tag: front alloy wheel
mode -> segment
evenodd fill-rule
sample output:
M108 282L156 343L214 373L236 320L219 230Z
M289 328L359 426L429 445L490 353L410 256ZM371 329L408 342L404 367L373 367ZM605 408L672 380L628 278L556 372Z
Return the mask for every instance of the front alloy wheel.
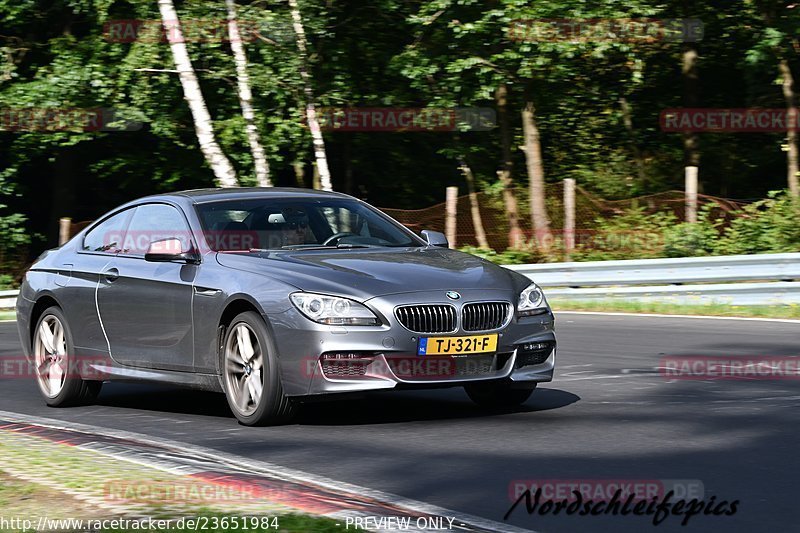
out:
M269 339L269 334L263 319L256 312L244 312L234 318L226 332L222 356L222 370L225 392L231 409L238 420L245 425L267 425L281 423L292 417L295 406L291 399L284 395L280 379L277 359Z
M238 413L244 416L250 416L257 408L262 397L264 376L263 357L260 344L251 328L244 322L239 322L232 330L228 338L225 349L227 386Z

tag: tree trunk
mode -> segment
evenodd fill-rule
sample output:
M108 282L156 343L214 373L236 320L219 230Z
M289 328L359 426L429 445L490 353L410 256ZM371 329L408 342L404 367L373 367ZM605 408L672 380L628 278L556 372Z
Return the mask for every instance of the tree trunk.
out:
M352 160L352 147L353 141L352 136L347 135L344 141L343 152L344 150L344 163L345 167L344 172L344 192L347 194L352 195L354 190L354 178Z
M299 160L292 164L294 170L296 182L298 187L303 188L307 188L307 185L305 175L304 165L303 161Z
M630 146L635 162L637 170L637 173L641 186L645 186L647 180L644 161L640 150L635 138L630 106L626 98L624 96L619 99L622 112L623 121L628 137Z
M796 103L794 87L794 79L787 60L783 58L779 63L779 67L782 78L782 88L787 110L787 182L790 192L794 196L800 195L800 189L798 185L798 154L797 131L796 127L798 110Z
M239 99L243 117L245 121L247 137L249 142L254 162L255 173L258 186L265 187L271 186L269 166L264 149L259 138L259 132L255 122L255 116L252 104L252 95L247 67L247 59L238 23L235 0L226 0L228 16L228 33L236 68Z
M466 181L471 210L471 215L476 237L479 247L489 250L489 244L487 239L480 212L478 199L475 187L475 182L473 173L463 156L460 160L460 169L464 176Z
M688 108L695 108L698 104L698 73L697 69L698 57L698 52L694 43L685 43L682 58L682 73L684 84L684 105ZM693 175L696 171L689 167L695 167L699 169L700 158L698 133L693 131L688 131L683 134L685 176Z
M308 64L307 41L297 0L289 0L289 4L295 33L297 46L300 53L300 75L304 85L304 92L306 100L306 118L312 139L316 162L316 167L319 174L321 189L328 191L333 190L324 141L315 108L313 91L308 70Z
M200 148L215 176L217 185L223 187L234 187L238 186L236 174L232 165L221 149L216 140L210 115L207 108L195 73L190 60L175 9L172 0L159 0L159 7L162 20L182 87L185 99L191 111Z
M498 172L498 176L503 186L503 197L509 221L509 248L522 248L524 236L519 224L519 213L517 201L514 192L514 185L511 175L513 163L511 156L511 133L508 121L507 105L508 91L506 84L501 84L494 93L498 110L498 119L500 131L502 150L502 163L501 168Z
M60 149L56 152L51 174L52 182L50 187L51 201L50 220L47 245L55 246L58 240L60 218L74 216L76 193L75 177L80 170L76 166L76 155L74 151L75 147L66 147Z
M535 116L535 109L532 102L528 100L522 112L522 119L524 142L522 149L525 153L529 183L530 204L532 221L537 241L542 249L546 251L550 246L550 223L546 208L545 193L545 181L541 150L540 138Z
M314 164L312 166L312 188L316 190L322 190L321 176L318 165ZM329 190L331 189L326 189Z

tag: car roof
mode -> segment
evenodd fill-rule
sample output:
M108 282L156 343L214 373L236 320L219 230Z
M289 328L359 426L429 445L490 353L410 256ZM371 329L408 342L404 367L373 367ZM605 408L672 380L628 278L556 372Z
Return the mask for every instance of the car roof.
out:
M202 203L210 201L220 201L241 199L274 198L296 197L311 198L353 198L348 195L340 193L310 189L298 188L258 187L239 187L235 188L218 188L198 189L169 193L148 197L148 199L155 199L169 197L179 197L188 199L194 203Z

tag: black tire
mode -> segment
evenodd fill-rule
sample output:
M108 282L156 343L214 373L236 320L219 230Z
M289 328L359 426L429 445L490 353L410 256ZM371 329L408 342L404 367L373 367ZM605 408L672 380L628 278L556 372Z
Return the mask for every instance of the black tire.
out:
M32 338L32 356L39 390L48 406L55 407L66 407L91 404L95 401L102 387L102 381L90 381L82 379L79 373L79 366L69 325L61 309L55 305L44 311L37 322ZM61 365L66 368L63 384L56 394L46 388L40 366L37 362L37 356L45 346L40 340L40 329L43 323L54 324L53 320L57 320L63 331L63 337L65 348Z
M465 390L470 399L475 403L482 407L495 408L507 408L516 407L522 404L530 398L536 387L536 383L523 385L492 381L465 385Z
M226 331L220 354L220 366L224 391L231 410L242 425L252 426L278 425L290 421L296 410L296 402L284 394L279 369L276 351L262 317L257 312L249 311L237 315L231 322ZM245 387L244 374L241 382L228 370L228 353L240 326L244 324L254 336L258 344L252 349L260 351L261 363L260 381L262 388L258 402L252 402L252 392L247 392L249 398L245 409L241 408L237 400L241 399ZM247 374L247 380L252 375L252 368ZM254 338L250 337L251 344Z

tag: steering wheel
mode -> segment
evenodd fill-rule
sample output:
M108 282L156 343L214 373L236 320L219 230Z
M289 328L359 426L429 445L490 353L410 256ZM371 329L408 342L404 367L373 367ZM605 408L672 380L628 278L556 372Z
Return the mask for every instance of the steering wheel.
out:
M326 246L330 245L335 241L337 241L344 237L349 236L357 236L357 234L350 232L338 232L333 235L325 240L322 245Z

